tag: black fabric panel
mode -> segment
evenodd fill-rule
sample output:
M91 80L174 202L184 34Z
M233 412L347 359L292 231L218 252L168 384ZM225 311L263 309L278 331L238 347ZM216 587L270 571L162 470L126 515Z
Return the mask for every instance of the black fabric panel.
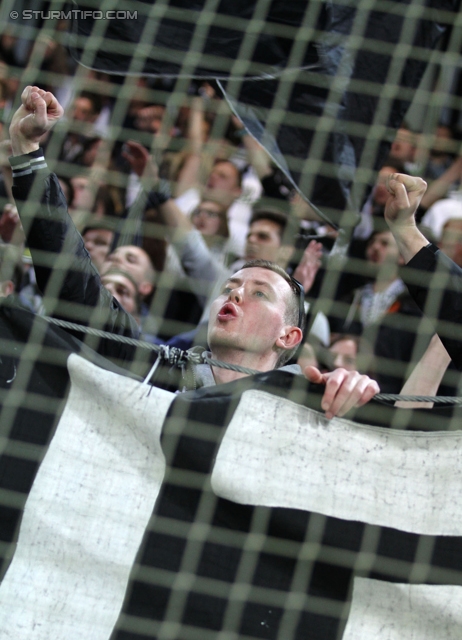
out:
M294 640L336 640L341 627L341 614L350 597L354 575L406 583L411 577L418 547L429 560L427 583L462 585L462 545L459 537L420 536L401 531L290 509L242 505L216 497L210 483L210 475L221 440L244 391L251 389L263 390L314 408L319 408L319 389L311 388L304 378L277 371L246 378L229 384L178 395L171 407L162 432L162 446L168 464L163 485L134 565L123 608L112 640L153 640L162 621L179 623L178 639L204 638L204 629L217 634L221 629L256 638L276 638L282 624L290 623ZM67 356L74 351L111 370L116 369L62 331L7 301L0 306L1 356L1 435L8 441L0 460L0 489L14 491L15 505L3 500L0 506L0 539L4 558L11 557L24 502L61 412L68 389ZM14 390L37 394L32 397L46 400L26 407L28 414L15 411ZM284 601L296 584L296 592L305 594L302 609L284 611ZM10 453L8 445L35 445L37 458ZM362 553L368 553L369 567L357 574ZM394 410L383 412L380 405L371 404L374 414L394 417ZM40 337L32 359L26 356L34 335ZM246 590L244 600L231 597L238 585ZM367 407L356 413L357 418L368 416ZM49 349L53 349L55 359L50 363ZM136 619L136 631L128 626Z
M270 372L214 388L208 388L178 396L171 407L163 429L162 444L168 465L162 489L138 556L122 614L111 640L157 639L155 628L165 621L181 623L177 638L201 638L205 632L231 631L247 637L271 639L277 637L283 623L291 626L293 640L335 640L342 628L341 613L351 594L354 576L371 577L394 582L405 582L410 580L418 544L426 546L433 561L428 574L430 583L462 584L462 575L458 567L462 548L460 539L417 535L402 531L290 509L243 505L219 498L211 491L210 476L216 455L226 429L243 392L250 388L270 391L278 396L294 398L294 379L289 373ZM305 606L300 610L284 611L285 597L295 586L305 594ZM152 632L140 635L128 631L123 621L137 615L143 616ZM310 392L307 381L296 378L295 385L305 392L296 399L307 406L318 406L319 396ZM182 585L182 574L188 582L188 589L170 587L156 600L156 584ZM357 571L362 552L376 554L368 570ZM238 603L230 595L237 586L246 590L245 602ZM446 566L456 569L443 577L435 568ZM149 579L143 577L144 558L149 558ZM168 527L172 534L172 544L165 535L158 535ZM156 567L162 572L157 576L151 570ZM261 542L255 544L255 534Z

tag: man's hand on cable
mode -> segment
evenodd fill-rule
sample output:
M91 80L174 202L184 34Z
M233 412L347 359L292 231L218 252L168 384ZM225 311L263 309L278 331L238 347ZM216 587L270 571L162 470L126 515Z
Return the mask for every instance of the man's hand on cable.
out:
M311 382L325 385L325 390L321 402L321 406L324 411L327 418L330 419L336 416L341 417L354 407L359 407L370 401L380 390L378 384L368 376L355 371L349 371L339 368L327 373L321 373L315 366L307 366L304 371L305 376Z
M43 90L35 86L27 86L24 90L21 96L21 104L13 116L10 127L10 136L12 145L13 155L21 155L37 150L39 147L40 138L50 130L62 116L64 112L62 107L52 93Z

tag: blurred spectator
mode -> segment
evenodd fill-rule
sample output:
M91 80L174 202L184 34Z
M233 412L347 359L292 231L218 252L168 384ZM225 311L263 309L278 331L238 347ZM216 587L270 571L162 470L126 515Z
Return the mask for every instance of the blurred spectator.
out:
M71 109L70 118L73 122L77 122L86 124L93 125L101 111L102 107L102 100L100 95L98 94L87 91L82 91L79 95L74 98L73 104ZM83 126L83 131L92 131L92 128Z
M208 257L210 252L217 265L225 263L225 244L229 234L226 212L227 210L220 197L216 198L213 189L208 192L208 197L199 201L196 207L192 210L190 218L182 212L168 192L160 193L155 190L160 188L159 184L157 167L146 149L137 142L128 141L124 152L124 156L130 164L133 170L140 178L142 183L150 190L146 197L148 205L152 210L152 220L158 224L165 224L168 237L175 244L177 253L185 273L193 277L201 278L205 277L197 270L194 262L196 253L205 253ZM230 179L234 181L235 167ZM201 240L195 232L196 230L200 232Z
M149 80L145 77L138 77L132 80L133 84L129 103L127 109L126 116L123 125L124 129L134 129L138 131L144 131L156 134L160 131L162 120L165 110L165 106L160 104L154 103L152 99L152 92L149 86Z
M30 66L32 59L35 61L40 61L40 70L45 73L41 74L45 82L45 89L52 92L59 88L64 98L63 86L69 90L70 80L75 68L75 63L69 54L68 50L60 41L60 34L64 35L68 33L70 25L64 19L56 22L56 32L53 36L41 31L34 44L31 54Z
M462 192L454 192L452 197L439 200L434 203L423 216L421 222L422 225L430 230L434 238L437 242L441 241L445 224L449 220L462 217Z
M114 102L114 96L117 95L117 84L118 78L112 77L108 74L100 71L92 70L88 70L88 74L85 83L87 90L92 92L98 94L100 101L100 110L98 116L93 124L93 130L97 136L107 137Z
M101 270L102 275L112 268L117 268L130 274L137 286L138 293L142 301L150 296L154 289L156 278L156 273L148 255L141 247L130 246L119 246L107 256L103 263Z
M98 188L94 197L94 202L92 212L96 218L110 217L121 218L124 212L123 198L123 194L120 188L113 185L101 184Z
M418 145L416 156L416 161L419 167L418 172L421 177L427 181L431 182L441 177L453 162L457 153L459 145L455 139L452 129L448 125L440 124L436 128L433 134L429 136L421 134L420 138L423 144Z
M0 59L0 115L2 116L0 119L1 127L8 119L8 115L9 111L12 107L19 84L19 79L17 75L12 72L12 68Z
M397 160L401 162L407 172L412 172L416 160L417 142L417 135L410 129L406 123L402 123L396 134L395 138L391 145L390 151L390 155Z
M12 67L23 67L21 57L18 53L18 38L11 34L11 29L6 25L3 26L3 31L0 35L0 60Z
M372 283L366 285L356 291L345 320L346 330L358 322L360 326L359 333L365 327L381 319L385 315L396 300L406 289L404 284L398 275L398 267L402 262L396 243L390 231L379 231L372 234L368 242L366 252L366 259L369 269L369 274L374 276Z
M136 113L134 119L134 128L140 131L144 131L155 135L160 132L162 121L165 111L165 105L153 104L140 108Z
M157 274L149 255L145 250L140 247L132 245L124 245L117 247L107 255L100 267L100 273L104 285L105 277L108 273L121 272L130 279L131 284L118 278L111 278L112 286L119 289L119 295L124 297L124 301L120 300L122 305L135 305L139 312L134 316L142 330L143 338L157 342L157 331L158 323L155 318L149 317L150 311L150 305L157 283ZM133 293L133 283L136 289Z
M233 202L239 198L242 192L242 176L238 168L231 162L227 160L217 160L214 165L203 186L199 189L199 185L182 190L182 194L176 197L176 202L179 208L185 213L190 214L202 197L207 198L212 198L220 202L225 206L229 207ZM187 186L183 181L179 186L184 187Z
M116 268L109 268L101 277L101 281L104 287L114 296L127 312L131 314L138 323L141 303L138 291L137 284L131 275L126 271Z
M374 219L383 220L383 216L385 205L389 195L386 185L387 178L394 173L406 173L401 160L391 156L389 156L379 171L375 185L361 212L361 220L354 230L354 234L355 238L365 239L370 236L375 227L374 223Z
M292 227L292 222L287 215L277 209L263 208L257 208L252 215L247 233L244 260L263 259L278 263L281 266L286 267L294 251L293 234L289 232L290 241L283 242L286 228L289 222Z
M93 221L83 229L82 236L87 250L96 268L100 271L110 252L114 237L114 223L106 219L98 219Z
M69 214L78 230L81 231L88 219L89 214L93 209L95 202L95 193L97 186L92 181L88 171L74 175L70 179L70 183L72 187L71 195L72 199L68 206L69 210Z
M226 263L226 242L229 237L229 232L227 216L227 208L220 203L212 200L202 200L191 214L191 221L194 227L202 236L206 245L213 254L224 264Z
M203 200L191 214L191 220L196 229L205 237L211 237L218 236L225 238L229 236L229 231L227 226L226 211L225 207L218 202Z
M329 351L333 358L333 363L332 370L336 368L343 368L349 371L353 371L357 370L357 360L359 348L359 341L358 336L347 334L337 334L331 341Z
M390 231L373 232L367 246L364 270L373 280L352 293L350 298L344 300L344 320L343 313L329 318L334 331L361 336L361 353L373 355L372 360L368 366L370 374L378 381L383 392L398 393L406 377L407 364L414 358L418 358L419 354L414 354L417 329L423 329L420 325L421 313L411 298L405 285L399 275L399 268L403 263L393 236ZM419 350L425 349L431 335L425 336L419 338Z
M238 149L232 146L229 141L214 137L217 127L213 126L210 138L206 138L205 112L212 104L209 97L197 97L191 102L190 117L188 123L188 154L178 174L174 191L179 208L188 215L197 205L201 198L212 198L221 202L228 207L228 219L231 251L237 255L242 254L245 242L245 235L251 214L251 205L258 200L262 191L261 185L253 170L244 171L245 166L239 158L232 159L231 155ZM222 102L214 100L213 110L219 110L223 119ZM225 115L228 122L231 115L228 108Z
M322 372L332 371L336 368L343 368L349 371L354 371L358 370L358 355L360 348L360 339L357 335L349 334L338 334L331 334L330 343L323 343L318 341L314 344L305 344L297 361L300 366L312 364L310 360L313 359L318 362L312 366L318 366Z
M88 137L82 138L81 145L81 151L74 159L74 163L85 167L92 167L96 162L98 157L98 153L100 149L104 143L104 141L101 137L95 136L93 137Z
M99 137L95 135L94 125L101 112L102 106L102 100L100 95L86 91L82 91L79 95L74 98L70 111L67 127L67 132L60 151L59 159L70 163L77 162L81 163L81 157L88 148L95 144L95 140Z

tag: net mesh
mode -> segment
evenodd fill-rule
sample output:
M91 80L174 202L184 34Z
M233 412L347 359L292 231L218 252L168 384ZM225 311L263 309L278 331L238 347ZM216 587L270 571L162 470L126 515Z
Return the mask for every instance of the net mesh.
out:
M208 304L219 284L249 251L248 227L252 212L277 210L288 218L277 258L294 275L301 260L318 261L305 251L312 239L322 243L322 267L312 268L306 295L309 305L304 356L331 369L343 343L353 350L354 366L378 380L384 393L399 393L437 330L453 358L435 395L459 397L459 326L454 301L461 288L445 264L398 271L399 257L385 225L380 197L387 173L398 172L424 176L430 186L418 212L426 236L457 261L460 248L460 121L462 87L460 75L461 16L458 1L387 1L283 3L279 1L169 0L150 2L21 3L5 0L0 9L0 95L3 117L0 276L4 296L15 282L18 297L4 298L0 307L1 454L0 489L0 551L3 577L13 560L26 501L66 405L69 393L68 354L76 353L105 370L141 383L150 371L160 345L183 333L176 346L206 345ZM342 509L316 510L286 500L269 503L221 496L210 478L226 432L245 391L255 389L302 407L320 408L319 391L283 372L271 372L220 388L176 396L161 434L166 468L159 496L131 567L124 598L115 609L113 639L147 639L372 637L366 610L360 613L365 635L345 626L356 610L353 581L367 577L373 595L376 582L458 586L462 584L461 544L456 526L449 532L343 515ZM53 91L65 108L65 117L41 143L48 167L15 192L23 227L16 223L9 165L8 126L26 84ZM400 432L446 432L456 451L460 408L396 409L392 403L372 402L354 414L355 422ZM139 320L121 320L108 292L96 301L68 291L91 277L80 237L58 218L66 206L98 269L108 251L123 257L113 263L104 283ZM191 366L173 369L165 364L155 372L155 385L170 388L199 384ZM433 637L430 624L401 615L395 636L385 613L388 637ZM188 242L167 210L172 194L187 225L200 221ZM413 485L402 461L388 471L406 487ZM48 229L50 253L33 242L41 224ZM84 328L65 329L47 321L48 315L75 322ZM64 619L62 637L74 637L79 627L70 617ZM434 624L458 616L435 607ZM117 337L136 337L139 325L143 342L124 343ZM419 287L419 310L406 288ZM38 622L46 608L43 604L29 614ZM306 467L316 463L303 442ZM426 362L427 371L436 375L437 361ZM85 331L85 326L106 331L103 336ZM87 604L90 619L98 603ZM207 236L210 223L222 224ZM450 594L456 611L458 591ZM458 462L447 464L457 475ZM58 177L66 200L60 200ZM458 637L448 626L447 637Z

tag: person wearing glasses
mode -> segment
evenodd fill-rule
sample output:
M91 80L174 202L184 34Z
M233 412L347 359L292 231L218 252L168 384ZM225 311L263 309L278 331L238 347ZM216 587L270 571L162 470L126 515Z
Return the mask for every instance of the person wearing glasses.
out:
M68 216L65 200L56 176L49 172L39 144L41 137L62 117L63 109L53 94L29 85L23 92L20 106L12 118L10 132L13 154L10 160L13 171L13 190L33 258L37 263L37 279L42 290L46 290L48 284L57 284L61 311L67 311L67 318L74 313L77 303L93 314L93 309L99 312L99 325L115 333L132 336L137 334L136 325L124 308L104 288L79 235ZM302 287L275 264L262 262L251 262L230 276L212 305L208 335L211 357L263 372L274 369L288 360L303 338L304 303ZM353 407L365 404L379 391L378 384L367 376L341 369L323 374L314 367L307 367L304 373L311 382L326 385L321 405L328 418L344 415ZM241 377L245 374L205 365L197 366L208 368L202 385L221 384ZM59 263L63 264L62 253L67 253L71 264L58 270L40 260L46 250L59 254ZM111 341L112 348L125 353L118 353L119 359L128 359L127 346ZM39 210L31 213L34 196L42 201ZM101 314L106 311L105 322L101 322Z
M202 235L209 247L209 241L212 247L218 242L220 244L229 237L229 232L226 214L226 208L219 203L212 200L202 200L191 214L191 220L193 225Z

